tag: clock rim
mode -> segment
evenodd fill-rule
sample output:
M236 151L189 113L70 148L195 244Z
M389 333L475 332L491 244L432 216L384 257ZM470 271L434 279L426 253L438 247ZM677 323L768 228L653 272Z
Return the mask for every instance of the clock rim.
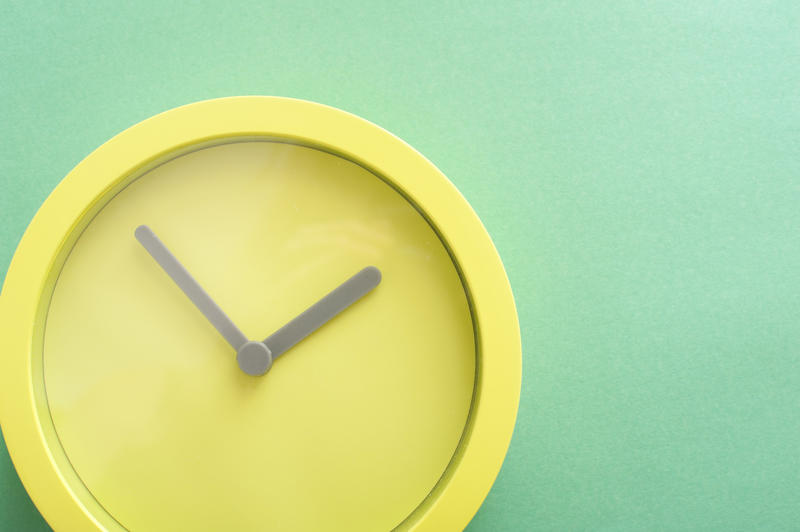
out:
M74 493L46 442L37 395L36 370L37 335L42 329L47 296L52 289L54 267L60 267L59 257L70 248L80 223L86 223L114 191L167 156L196 145L244 137L273 138L315 147L331 152L370 169L406 197L422 213L446 245L462 277L476 328L477 377L473 404L456 454L432 493L399 527L414 531L463 530L480 507L502 465L515 424L521 384L521 344L514 298L502 263L490 237L469 204L442 172L408 144L380 127L345 111L305 100L268 96L241 96L202 101L167 111L134 125L103 144L76 166L50 194L27 228L12 259L0 297L0 421L11 458L26 489L42 515L55 530L105 530L112 516L95 516Z

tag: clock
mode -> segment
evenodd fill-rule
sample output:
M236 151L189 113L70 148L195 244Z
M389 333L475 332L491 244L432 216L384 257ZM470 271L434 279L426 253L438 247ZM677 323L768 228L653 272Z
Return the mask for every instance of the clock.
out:
M438 531L463 529L480 506L501 466L513 430L520 393L521 353L517 316L509 283L489 236L463 197L429 161L389 132L346 112L306 101L269 97L238 97L201 102L162 113L117 135L82 161L54 190L29 225L11 262L0 299L0 421L11 457L27 492L55 530L255 530Z

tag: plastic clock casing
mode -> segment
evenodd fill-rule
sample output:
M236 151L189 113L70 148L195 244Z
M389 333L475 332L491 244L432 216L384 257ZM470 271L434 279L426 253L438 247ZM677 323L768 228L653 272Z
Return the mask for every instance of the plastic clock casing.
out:
M343 111L305 101L271 97L238 97L200 102L162 113L119 134L82 161L52 192L27 229L10 264L0 300L0 419L7 445L22 482L46 519L56 530L97 530L111 527L102 509L78 499L71 489L70 467L48 448L45 426L39 421L47 415L45 403L40 400L43 384L34 377L41 374L41 346L46 295L52 290L55 279L53 271L82 228L108 197L137 175L185 147L232 138L274 138L317 147L357 163L383 177L421 211L450 250L468 294L476 334L477 374L475 393L465 433L448 470L422 505L405 521L401 528L422 531L458 530L465 526L480 506L500 468L512 434L519 398L521 370L521 350L517 317L509 284L494 246L474 212L445 176L420 154L383 129Z

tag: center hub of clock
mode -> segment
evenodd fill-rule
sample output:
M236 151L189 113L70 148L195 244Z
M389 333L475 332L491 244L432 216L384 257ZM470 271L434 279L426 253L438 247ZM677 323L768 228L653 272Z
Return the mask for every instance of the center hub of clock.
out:
M249 375L256 376L262 375L268 371L272 364L272 355L269 349L263 342L249 341L240 347L237 353L237 362L242 371Z

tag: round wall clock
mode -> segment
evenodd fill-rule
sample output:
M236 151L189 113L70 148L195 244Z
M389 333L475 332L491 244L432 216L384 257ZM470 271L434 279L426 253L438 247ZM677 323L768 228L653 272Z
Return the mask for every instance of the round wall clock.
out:
M272 97L239 97L201 102L162 113L119 134L83 160L50 195L25 232L7 274L0 301L0 421L12 459L34 503L55 530L251 530L302 531L459 530L466 526L486 495L502 463L512 433L520 392L521 354L516 310L503 266L481 222L449 181L425 158L386 131L348 113L310 102Z

